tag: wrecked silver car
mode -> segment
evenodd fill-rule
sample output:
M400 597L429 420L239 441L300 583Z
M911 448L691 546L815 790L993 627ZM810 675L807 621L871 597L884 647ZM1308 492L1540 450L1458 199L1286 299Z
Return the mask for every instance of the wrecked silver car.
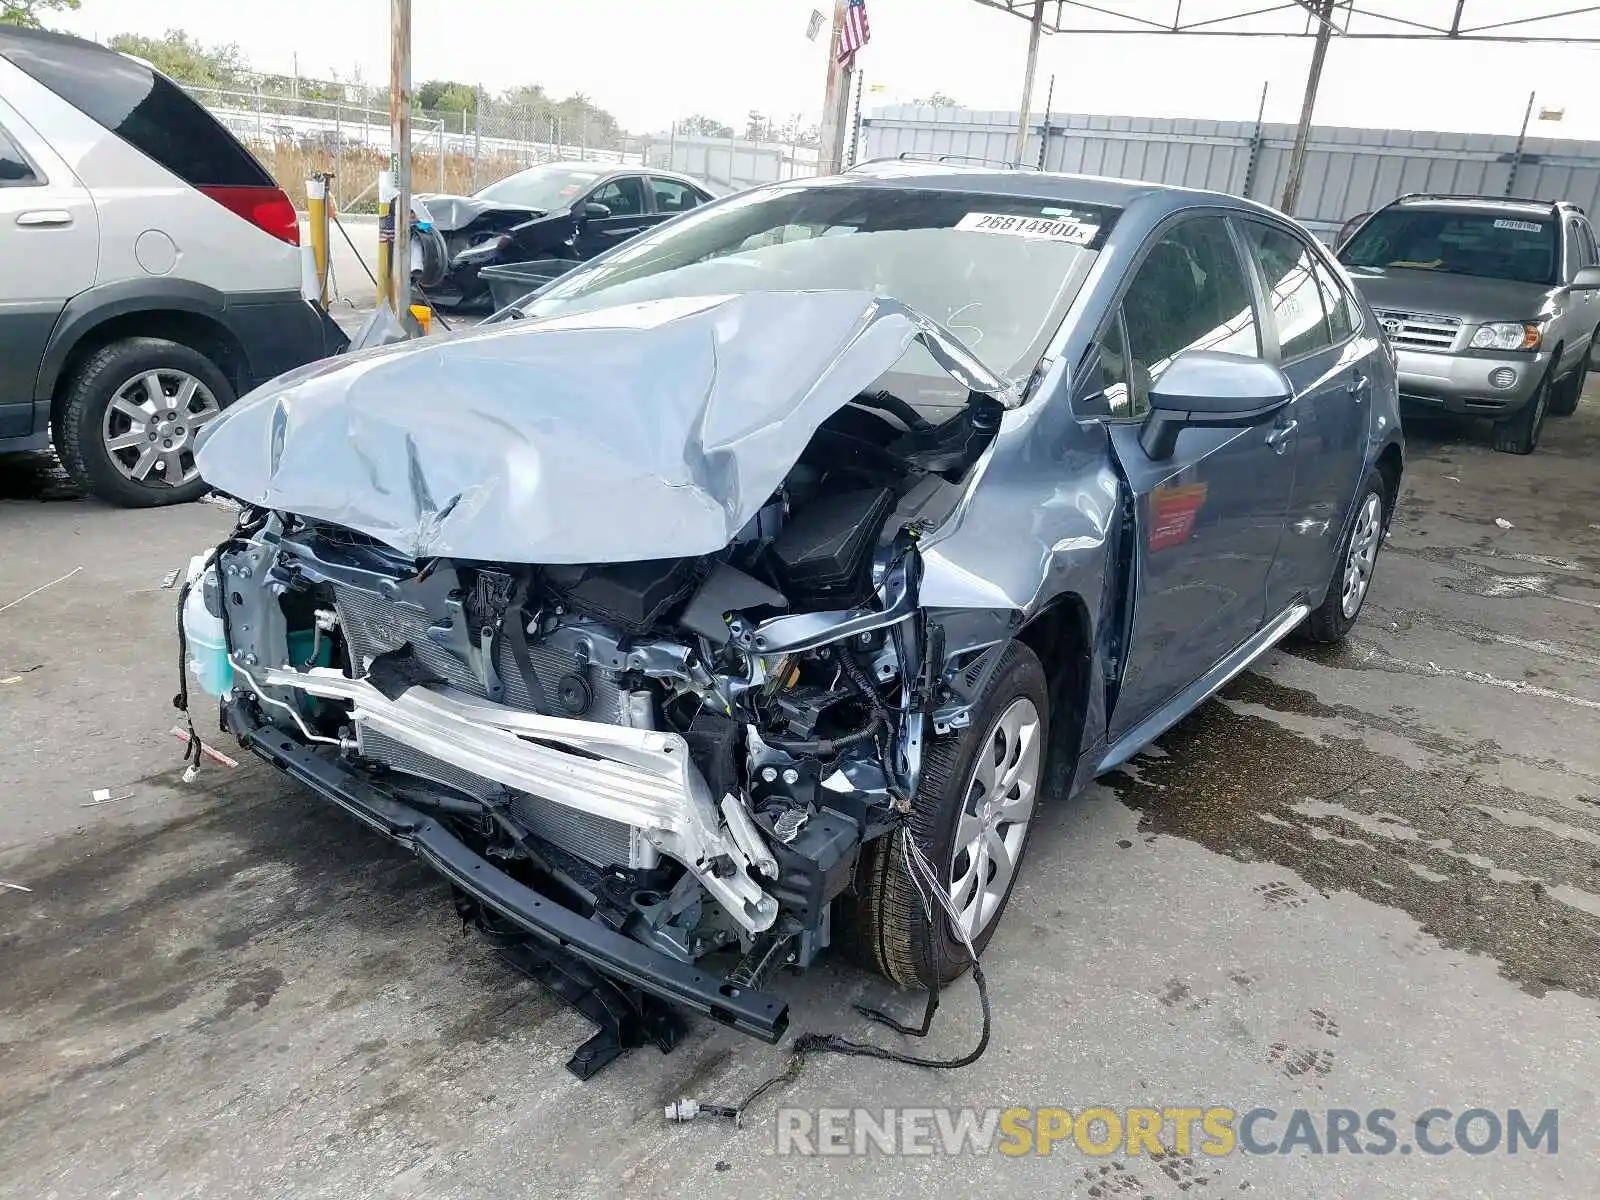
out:
M573 271L496 325L328 360L262 387L211 426L197 456L205 480L243 505L232 536L190 565L182 627L192 674L221 701L223 725L264 759L423 857L453 884L459 914L603 1026L570 1067L588 1075L628 1044L675 1041L680 1006L773 1041L788 1021L770 978L836 947L900 985L936 988L977 960L1009 898L1041 790L1068 791L1128 757L1310 614L1313 637L1341 637L1358 611L1400 470L1391 363L1339 270L1287 223L1248 203L1207 196L1194 237L1207 269L1160 253L1159 304L1125 284L1134 256L1199 195L1090 180L898 167L751 191L705 207ZM1219 202L1301 246L1360 323L1341 351L1371 385L1359 428L1318 423L1274 332L1275 310L1215 207ZM1294 478L1293 410L1319 433L1316 483L1297 493ZM1285 530L1312 518L1321 534L1279 551Z

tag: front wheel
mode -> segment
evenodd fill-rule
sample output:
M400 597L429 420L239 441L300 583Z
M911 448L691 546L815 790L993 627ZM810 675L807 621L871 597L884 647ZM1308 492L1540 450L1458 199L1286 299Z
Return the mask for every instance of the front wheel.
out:
M1589 370L1591 357L1594 350L1594 340L1591 339L1580 359L1579 364L1569 376L1553 389L1550 404L1550 414L1557 416L1569 416L1575 413L1582 396Z
M994 933L1018 877L1044 772L1050 714L1045 671L1033 651L1019 642L1008 646L994 679L974 707L969 726L960 733L932 741L925 750L919 787L914 800L909 830L934 866L946 871L946 884L966 937L960 938L936 900L931 902L932 917L907 869L898 833L882 837L865 848L857 876L857 895L842 901L837 927L844 950L851 958L903 987L928 987L955 979L970 965L963 939L980 953Z
M1308 617L1302 627L1304 634L1315 643L1333 645L1343 641L1356 621L1369 589L1387 526L1388 498L1384 479L1376 469L1368 469L1357 502L1356 517L1340 549L1338 569L1321 604Z
M1494 446L1497 451L1521 455L1530 454L1537 446L1545 418L1550 408L1554 385L1548 371L1534 394L1520 411L1494 426Z

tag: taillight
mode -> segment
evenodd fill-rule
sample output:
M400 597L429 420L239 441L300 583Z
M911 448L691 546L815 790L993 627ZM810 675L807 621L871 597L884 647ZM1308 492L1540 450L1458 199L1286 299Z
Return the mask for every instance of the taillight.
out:
M263 231L293 246L298 246L300 242L298 214L288 196L280 188L260 186L202 186L198 190Z

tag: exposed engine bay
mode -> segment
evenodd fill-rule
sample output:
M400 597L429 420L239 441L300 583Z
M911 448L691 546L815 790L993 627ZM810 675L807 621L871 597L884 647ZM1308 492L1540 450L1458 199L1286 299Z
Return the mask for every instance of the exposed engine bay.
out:
M886 392L863 394L828 417L768 501L720 554L608 564L542 565L411 558L362 532L254 507L192 584L208 615L222 623L234 685L224 696L225 720L238 732L269 727L336 759L413 808L436 816L484 858L567 907L685 963L725 949L737 956L732 986L754 988L775 965L807 966L829 943L831 903L851 885L862 844L889 833L912 803L932 712L948 696L944 636L918 607L918 538L948 516L1000 421L1001 405L983 395L937 424ZM205 640L203 619L188 621L190 642Z

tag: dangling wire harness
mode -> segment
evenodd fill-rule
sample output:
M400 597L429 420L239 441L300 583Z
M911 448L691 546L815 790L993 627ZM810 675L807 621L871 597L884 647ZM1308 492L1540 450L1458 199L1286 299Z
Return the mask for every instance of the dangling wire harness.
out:
M741 1128L747 1110L773 1087L796 1081L809 1056L818 1052L873 1058L931 1069L958 1069L975 1063L986 1051L992 1032L992 1016L985 978L976 950L945 885L912 834L908 819L902 819L895 834L903 855L907 873L920 898L925 918L934 927L936 905L947 916L970 961L983 1017L978 1042L970 1052L953 1059L936 1059L905 1053L886 1046L853 1041L836 1034L803 1033L794 1039L790 1059L783 1071L766 1080L736 1105L707 1104L686 1097L664 1107L667 1121L684 1123L703 1117L729 1120ZM876 1009L860 1005L853 1006L861 1015L909 1037L927 1036L940 1000L940 989L935 976L920 1026L909 1026Z

